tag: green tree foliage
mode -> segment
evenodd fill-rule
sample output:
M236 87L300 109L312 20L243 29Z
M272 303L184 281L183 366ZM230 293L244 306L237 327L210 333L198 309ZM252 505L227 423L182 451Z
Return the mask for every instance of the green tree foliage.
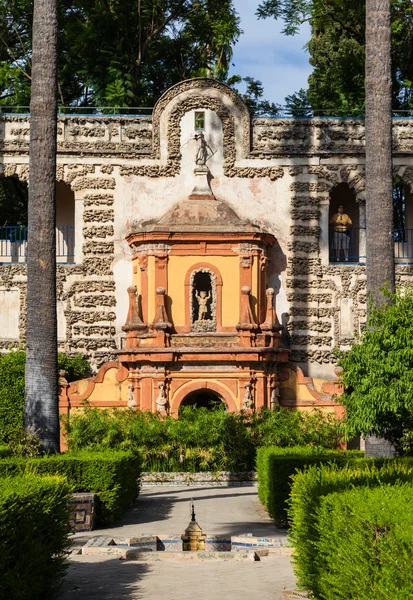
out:
M237 91L249 109L252 116L276 116L279 112L281 107L264 99L264 89L261 81L248 76L243 78L237 74L227 79L226 83ZM243 93L238 87L239 84L245 84L245 90Z
M27 226L28 194L28 190L27 183L21 181L16 177L0 177L0 228L9 225L18 225Z
M131 3L124 0L60 0L59 59L59 98L62 105L75 104L109 106L152 106L163 91L179 81L194 76L211 76L222 80L226 77L232 55L233 45L240 35L239 20L231 0L135 0ZM28 105L30 96L32 4L27 0L3 0L0 9L0 103L12 105Z
M260 18L272 17L283 20L285 25L283 32L288 35L295 35L303 22L309 21L311 26L311 39L308 44L310 64L315 68L309 78L308 98L313 108L339 113L356 114L363 112L365 101L364 78L365 46L365 2L360 0L265 0L259 6L257 13ZM413 69L413 6L410 0L393 0L392 17L392 47L393 105L394 109L405 109L413 106L412 93Z
M14 440L19 445L28 440L22 440L23 422L23 412L25 381L25 367L26 353L22 350L15 350L0 356L0 443L8 443ZM72 381L80 378L90 371L90 364L80 355L71 358L66 355L59 354L58 361L59 369L65 369L67 373L67 380Z
M350 438L358 433L385 436L407 453L412 454L413 450L413 289L409 288L402 293L394 294L386 293L390 302L379 308L372 306L369 313L368 327L360 337L359 342L353 345L350 351L340 353L339 365L343 367L345 391L340 400L346 407L346 429Z
M265 410L252 415L245 413L229 413L222 409L209 410L205 408L183 407L178 419L148 412L97 409L86 406L84 411L74 414L64 422L69 449L77 451L83 449L111 449L118 448L139 450L144 462L143 470L152 471L245 471L254 470L256 447L274 445L281 447L297 445L306 445L314 447L335 448L341 440L338 421L331 415L325 415L319 412L309 413L294 412L287 409L272 412Z

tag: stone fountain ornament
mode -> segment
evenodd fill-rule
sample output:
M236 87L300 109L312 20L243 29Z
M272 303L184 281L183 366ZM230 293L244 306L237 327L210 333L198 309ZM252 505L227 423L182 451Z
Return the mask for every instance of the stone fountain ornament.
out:
M191 552L204 551L205 549L205 545L206 535L204 535L201 528L197 522L195 513L194 504L191 500L191 520L189 524L184 533L181 537L183 544L183 551Z

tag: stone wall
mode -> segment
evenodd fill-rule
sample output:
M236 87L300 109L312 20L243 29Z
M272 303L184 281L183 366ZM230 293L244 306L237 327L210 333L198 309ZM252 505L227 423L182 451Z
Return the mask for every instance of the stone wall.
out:
M121 328L127 313L127 288L132 279L130 250L124 239L131 222L159 217L176 202L188 196L193 186L194 133L192 124L194 109L207 111L208 134L216 152L208 163L211 173L211 185L216 197L226 202L243 218L247 218L275 235L278 241L271 254L269 283L276 289L277 313L284 326L284 342L291 347L291 361L302 366L306 375L333 378L334 348L348 346L365 322L365 267L361 264L330 264L328 230L330 195L332 189L341 182L352 190L361 228L365 221L364 172L364 122L356 119L254 119L250 122L246 108L236 94L221 84L204 80L192 80L175 86L160 99L152 118L86 117L60 117L58 128L58 156L57 179L66 183L74 193L76 237L75 264L58 265L58 294L60 302L61 349L88 354L97 366L112 357L120 342ZM24 116L3 116L0 120L0 174L28 180L29 120ZM0 264L0 299L13 322L0 339L0 350L6 351L11 341L18 342L12 334L18 323L19 339L25 338L25 264ZM409 186L413 186L413 120L396 120L394 124L394 169ZM399 284L413 280L413 265L399 265L396 270ZM13 302L3 300L9 290L13 295Z

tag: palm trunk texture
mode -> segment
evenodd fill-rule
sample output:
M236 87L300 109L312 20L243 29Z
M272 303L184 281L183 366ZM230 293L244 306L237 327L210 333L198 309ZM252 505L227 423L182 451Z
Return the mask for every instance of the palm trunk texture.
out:
M390 26L391 0L366 0L366 121L366 205L367 251L366 264L367 290L379 306L386 300L379 289L386 285L394 292L394 249L393 226L392 175L392 98L391 65L391 31Z
M30 152L29 175L27 287L27 312L25 396L24 423L26 427L39 437L42 451L59 452L59 425L58 402L56 286L55 191L56 163L57 109L57 0L34 0L32 78L30 114Z

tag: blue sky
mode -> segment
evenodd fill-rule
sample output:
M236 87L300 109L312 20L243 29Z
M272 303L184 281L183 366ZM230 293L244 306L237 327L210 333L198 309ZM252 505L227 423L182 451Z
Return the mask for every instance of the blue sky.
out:
M308 62L308 54L303 47L310 37L309 25L304 25L297 36L286 36L281 33L283 22L272 19L258 20L254 14L260 0L234 0L234 5L241 19L241 27L244 32L235 46L233 60L234 65L229 74L238 74L242 76L251 76L262 81L265 93L265 98L276 103L284 104L284 97L307 86L307 78L311 71L311 67Z

